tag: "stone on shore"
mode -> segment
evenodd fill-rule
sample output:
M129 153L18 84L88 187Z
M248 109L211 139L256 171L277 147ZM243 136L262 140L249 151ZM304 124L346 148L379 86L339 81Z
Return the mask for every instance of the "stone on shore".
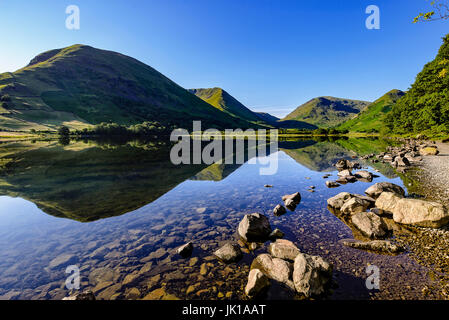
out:
M278 258L285 260L294 261L296 257L300 252L300 251L292 241L282 239L278 239L273 243L271 243L268 249L269 252L273 257Z
M421 148L419 151L420 155L424 156L433 155L438 155L439 153L439 151L437 147L435 146L429 146L427 147Z
M347 214L352 215L358 213L367 211L369 208L373 206L374 201L370 201L366 199L365 199L361 196L352 195L352 197L344 203L340 210L342 214Z
M249 273L248 278L248 280L247 284L245 288L245 294L250 298L254 298L262 294L270 285L270 281L268 277L261 271L258 269L252 269Z
M222 247L214 252L214 255L222 261L226 263L230 263L239 261L242 257L242 253L240 247L236 244L227 243Z
M331 208L335 209L340 210L342 206L343 206L345 202L352 198L352 194L351 194L347 192L342 192L335 196L330 198L327 201L327 203Z
M267 240L272 231L269 221L267 217L261 214L256 213L246 215L240 223L238 228L238 232L241 237L246 241L251 242L256 242L261 241L263 242Z
M383 219L375 214L371 212L360 212L353 215L351 219L354 226L362 232L366 236L370 238L383 238L387 235L388 231L388 227Z
M345 159L341 159L336 162L335 166L339 172L340 171L346 170L351 168L351 166L350 161L349 161Z
M392 215L395 207L398 202L402 197L397 195L396 193L388 192L382 192L376 201L375 206L379 209L381 214L385 214Z
M377 183L365 190L365 193L369 196L375 199L380 196L381 192L392 192L398 195L399 196L404 197L405 193L404 189L399 186L392 183L386 182L379 182L381 183Z
M399 200L393 210L393 217L394 221L401 224L412 225L423 227L438 228L446 225L449 221L449 212L442 204L435 202L413 199L404 198Z
M294 290L295 287L292 280L293 264L284 260L278 258L274 258L267 254L261 254L254 259L251 265L251 269L258 269L264 273L269 278L282 283Z
M293 280L296 291L303 294L307 297L321 294L325 292L326 286L332 278L332 265L319 256L313 256L301 253L300 252L295 259L294 263Z

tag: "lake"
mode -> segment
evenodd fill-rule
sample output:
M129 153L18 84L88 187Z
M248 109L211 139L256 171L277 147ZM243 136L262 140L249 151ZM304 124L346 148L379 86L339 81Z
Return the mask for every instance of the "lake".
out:
M240 240L235 230L245 214L259 212L268 216L273 229L278 228L305 253L321 256L333 264L335 284L325 299L422 299L420 285L431 281L427 275L428 270L415 262L407 252L396 256L375 254L342 246L339 240L357 238L358 234L327 209L326 199L344 191L361 194L375 182L389 181L408 189L399 175L387 164L356 160L378 176L371 182L357 182L330 189L326 187L324 175L330 173L329 179L337 179L334 163L341 158L349 159L370 153L383 151L390 141L364 138L329 140L303 139L280 141L278 149L267 156L278 159L278 169L275 175L259 175L261 164L247 157L244 164L174 165L170 160L171 143L164 141L115 143L99 143L91 141L72 141L67 146L54 141L33 141L5 142L0 145L0 299L61 299L70 293L64 284L67 278L66 267L75 264L79 269L81 290L92 289L98 299L136 299L145 298L160 299L245 299L244 290L251 262L258 254L266 252L268 243L260 244L254 252L246 249L241 262L226 265L215 258L212 253L225 243ZM282 204L281 196L301 192L302 201L295 211L276 218L271 211L278 204ZM380 290L370 290L366 288L367 265L376 265L380 270ZM301 299L284 288L274 285L267 294L267 299ZM195 244L192 257L185 259L176 254L176 248L190 240Z

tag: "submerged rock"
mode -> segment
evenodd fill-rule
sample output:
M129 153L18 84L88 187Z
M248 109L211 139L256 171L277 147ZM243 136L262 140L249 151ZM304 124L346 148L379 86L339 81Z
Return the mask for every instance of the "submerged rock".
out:
M438 228L446 225L449 221L449 213L443 205L436 202L427 201L415 199L402 198L397 202L393 210L393 218L395 222L403 224L412 225L423 227Z
M360 230L364 235L370 238L382 238L386 236L388 231L388 227L382 218L371 212L360 212L352 215L352 222L356 228Z
M301 253L296 256L294 263L293 280L295 288L297 292L303 294L307 297L324 293L327 285L330 281L332 277L332 265L319 256L313 256Z
M192 242L188 242L177 249L177 253L183 257L185 258L190 257L193 251L193 244Z
M287 211L286 211L285 207L284 207L281 205L277 205L273 210L273 214L276 216L280 216L284 215Z
M63 298L63 300L67 300L84 301L92 301L96 300L95 296L92 291L88 290L80 293L78 293L72 296Z
M283 238L285 234L281 230L276 228L276 229L272 231L272 232L269 236L270 239L278 239Z
M341 243L346 246L357 249L370 251L382 253L393 254L397 254L404 251L406 250L402 246L395 244L390 241L386 240L375 240L366 242L355 240L342 240Z
M286 208L290 210L291 211L295 211L295 210L297 206L297 202L296 202L292 199L288 199L284 201Z
M340 186L340 184L334 181L326 181L326 183L325 183L328 188L335 188Z
M239 234L245 241L252 242L262 241L262 242L266 241L271 233L271 227L269 221L267 217L261 214L256 213L246 215L240 223L238 229Z
M294 211L301 200L301 194L298 192L290 195L284 195L282 198L286 207L291 211Z
M248 297L253 298L254 298L262 294L270 285L270 281L268 277L261 271L258 269L252 269L249 273L248 277L248 281L247 284L245 288L245 293Z
M280 239L279 239L270 245L268 249L269 253L274 257L286 260L294 261L296 257L300 252L300 251L294 244L294 243L288 240Z
M392 192L402 197L406 196L405 195L405 191L399 186L392 183L386 182L379 182L381 183L377 183L365 190L365 193L369 196L375 199L380 196L381 192Z
M240 247L236 244L227 243L222 247L214 252L214 255L218 257L222 261L227 263L236 262L242 258L242 253Z

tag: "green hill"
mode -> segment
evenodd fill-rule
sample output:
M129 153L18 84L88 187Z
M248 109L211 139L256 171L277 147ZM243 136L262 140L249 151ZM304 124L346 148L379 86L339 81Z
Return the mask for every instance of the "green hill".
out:
M260 117L254 112L249 109L228 93L224 90L216 87L212 88L190 89L189 91L206 102L215 107L221 111L225 112L233 116L254 122L261 121Z
M424 132L435 133L449 132L449 34L443 38L443 43L435 59L425 65L423 69L417 76L415 82L404 97L398 101L387 118L387 125L394 133L420 133Z
M342 130L348 130L352 132L380 132L382 128L385 128L385 118L390 111L391 111L392 107L399 99L405 95L405 92L395 89L390 91L380 98L371 104L354 118L347 121L340 125L337 129Z
M174 124L190 128L192 120L202 120L204 125L222 128L229 128L249 126L248 122L234 117L213 107L181 87L151 67L128 56L83 45L76 45L65 48L53 50L38 55L25 67L15 72L0 74L0 128L9 129L54 128L62 124L77 128L103 122L112 122L127 125L150 121L156 121L166 124Z
M323 128L327 128L336 126L344 122L360 112L369 104L369 102L331 97L330 97L317 97L298 107L291 113L281 120L284 121L299 121Z

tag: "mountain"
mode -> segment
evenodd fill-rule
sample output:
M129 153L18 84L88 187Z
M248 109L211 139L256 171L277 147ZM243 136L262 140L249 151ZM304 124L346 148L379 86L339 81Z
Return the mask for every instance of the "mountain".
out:
M219 110L227 113L232 116L254 122L261 121L261 118L254 112L249 109L236 99L224 90L221 88L214 87L216 88L212 88L190 89L189 91L206 102L213 106Z
M342 123L354 116L364 109L370 102L346 99L331 97L317 97L298 107L291 113L280 121L301 121L318 127L325 128L333 127Z
M72 127L81 127L104 122L112 122L127 125L150 121L156 121L166 124L173 124L190 128L193 120L202 120L205 127L232 128L249 126L248 122L234 117L213 107L178 85L151 67L135 59L115 52L97 49L86 45L74 45L66 48L53 50L38 55L25 67L15 72L0 74L0 127L9 129L54 128L62 124Z
M396 133L420 133L424 132L435 133L444 133L449 134L449 34L443 38L443 43L435 59L425 65L422 71L418 74L414 83L409 90L406 95L395 104L387 118L387 124L390 130Z
M348 130L352 132L379 132L383 128L385 128L385 119L387 115L391 110L393 105L402 97L405 95L405 92L395 89L390 91L375 101L371 104L364 110L358 114L355 118L349 120L340 125L337 129L342 130Z
M275 125L280 119L268 113L264 112L256 112L257 116L263 121L269 124Z

